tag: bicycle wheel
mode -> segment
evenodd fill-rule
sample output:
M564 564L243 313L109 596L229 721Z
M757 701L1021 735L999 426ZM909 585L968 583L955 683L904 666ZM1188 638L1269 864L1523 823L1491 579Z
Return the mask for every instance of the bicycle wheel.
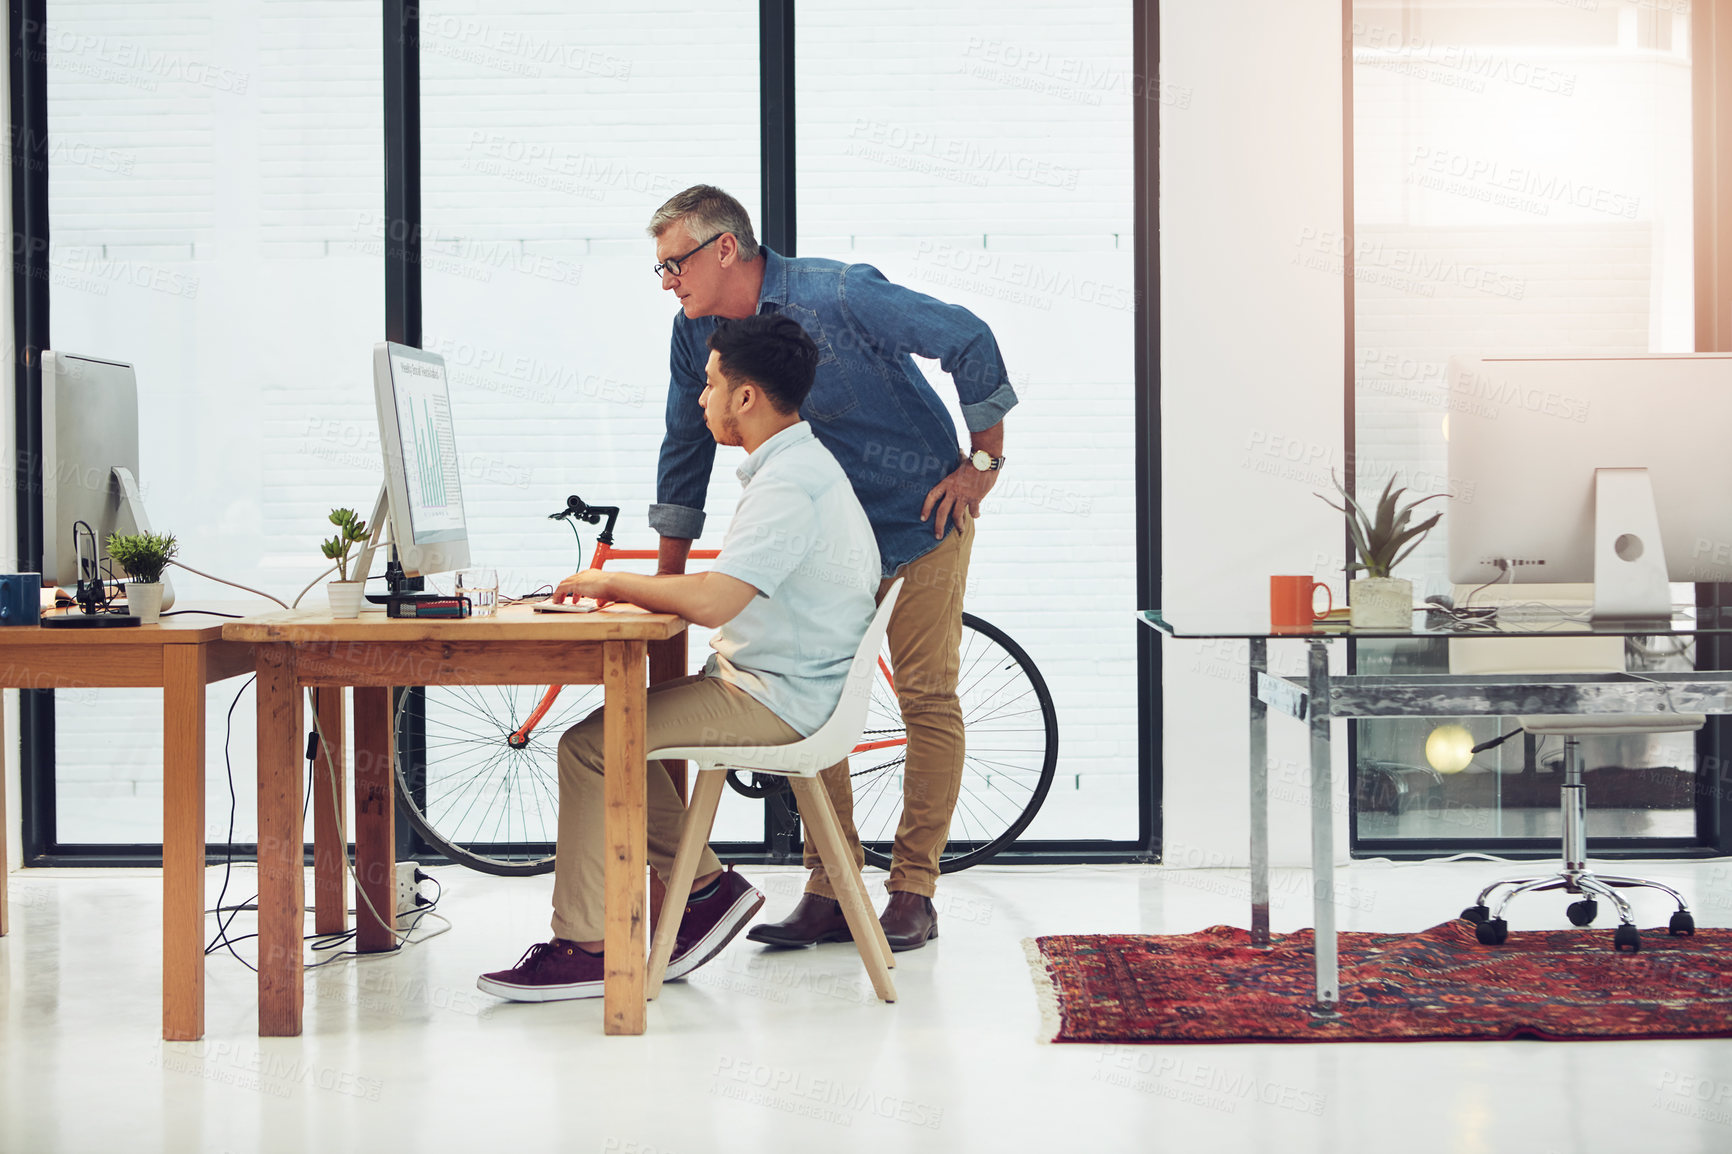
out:
M962 783L940 867L945 874L984 862L1012 843L1035 817L1054 779L1058 747L1056 712L1047 685L1027 653L1000 628L964 612L958 695L962 706L966 747ZM850 758L855 823L869 863L888 869L892 845L902 812L905 731L895 694L882 673L889 656L886 649L869 708L866 732L859 748Z
M407 821L424 840L454 863L499 876L529 876L553 870L558 818L557 743L564 732L602 704L601 686L568 685L520 749L507 740L545 695L547 686L505 686L433 686L401 693L398 710L396 774L399 805Z

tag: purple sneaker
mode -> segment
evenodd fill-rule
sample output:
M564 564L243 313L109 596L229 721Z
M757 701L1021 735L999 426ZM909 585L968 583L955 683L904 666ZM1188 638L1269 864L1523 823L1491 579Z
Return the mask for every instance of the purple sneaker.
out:
M675 980L683 977L715 957L744 927L765 902L765 895L730 867L719 878L714 892L704 899L688 901L676 937L675 946L665 974L665 980Z
M556 938L550 941L537 943L529 948L514 968L482 975L477 981L478 989L511 1001L541 1002L602 996L603 991L604 965L602 956L588 954L572 942Z

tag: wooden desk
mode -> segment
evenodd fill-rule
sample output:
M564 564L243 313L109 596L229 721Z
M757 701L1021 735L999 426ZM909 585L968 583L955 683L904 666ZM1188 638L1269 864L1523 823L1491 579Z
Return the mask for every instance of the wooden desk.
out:
M58 690L131 687L163 689L164 744L163 839L164 849L163 982L163 1037L167 1040L198 1040L204 1033L205 704L207 684L250 672L254 662L249 644L223 639L221 618L202 616L172 616L156 626L81 631L24 626L0 628L0 688ZM4 804L0 800L0 883L4 881ZM0 884L0 933L5 933L5 884Z
M259 897L259 1010L261 1035L298 1035L302 1029L304 877L301 819L302 689L354 687L356 867L359 882L380 917L359 901L357 948L368 951L393 949L394 869L391 687L462 684L603 684L606 729L605 824L607 842L604 1025L607 1034L642 1034L645 1020L645 672L651 649L681 643L686 622L675 616L637 613L535 614L527 607L507 606L496 617L449 620L387 619L380 613L339 621L325 611L278 613L226 624L223 637L253 645L258 675ZM340 813L315 821L316 926L341 921L326 908L342 899L341 860L324 841L326 828L341 836ZM319 713L334 765L320 768L315 795L330 797L330 774L341 774L341 710L332 698L320 697Z

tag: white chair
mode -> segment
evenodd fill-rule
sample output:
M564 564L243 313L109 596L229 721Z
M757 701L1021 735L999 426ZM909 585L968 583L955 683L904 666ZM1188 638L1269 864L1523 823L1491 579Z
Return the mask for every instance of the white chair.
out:
M1629 904L1617 889L1650 888L1666 893L1678 904L1668 927L1673 935L1693 934L1695 922L1681 893L1659 882L1631 877L1596 874L1586 863L1586 790L1578 739L1692 732L1702 728L1706 716L1698 713L1653 713L1645 714L1582 714L1518 716L1517 724L1530 735L1564 737L1564 777L1560 793L1562 870L1548 875L1498 881L1485 888L1461 916L1475 924L1478 941L1490 945L1502 944L1508 936L1504 910L1518 893L1563 890L1580 898L1565 910L1572 925L1587 926L1598 914L1596 898L1608 900L1617 911L1620 923L1614 934L1614 949L1640 950L1640 936ZM1499 673L1624 672L1624 638L1537 638L1450 639L1450 673ZM1575 593L1581 586L1516 587L1498 587L1502 596L1486 600L1532 599L1541 602ZM1503 887L1509 887L1492 908L1487 901Z
M839 703L830 718L809 737L785 745L741 747L670 747L649 752L645 760L684 760L696 763L697 772L681 839L659 917L646 981L646 996L653 999L659 994L701 852L710 835L728 769L738 769L788 777L808 834L814 842L878 997L888 1003L897 999L888 971L895 963L882 928L872 909L850 846L845 843L836 813L817 774L846 757L862 738L879 654L902 582L899 578L884 595L852 661Z

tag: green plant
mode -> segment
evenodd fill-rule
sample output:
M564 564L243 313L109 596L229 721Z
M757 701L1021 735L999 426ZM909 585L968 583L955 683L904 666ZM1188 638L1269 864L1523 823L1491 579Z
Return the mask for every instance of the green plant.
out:
M322 543L321 549L325 558L336 562L340 581L348 581L347 570L350 552L353 546L365 540L369 532L368 526L359 519L355 511L345 508L331 510L328 517L329 522L338 527L338 535Z
M1447 494L1433 494L1401 505L1400 497L1408 490L1394 488L1395 476L1391 477L1378 501L1374 516L1368 516L1363 508L1331 473L1331 479L1344 501L1344 505L1336 505L1321 494L1315 494L1328 505L1346 516L1349 533L1360 560L1349 567L1350 572L1364 569L1369 578L1389 577L1394 567L1417 547L1443 515L1439 513L1415 525L1409 525L1413 510L1420 504Z
M160 581L162 571L178 552L178 544L174 535L160 535L149 531L130 535L114 534L107 539L107 551L112 560L121 567L132 581L142 583L155 583Z

